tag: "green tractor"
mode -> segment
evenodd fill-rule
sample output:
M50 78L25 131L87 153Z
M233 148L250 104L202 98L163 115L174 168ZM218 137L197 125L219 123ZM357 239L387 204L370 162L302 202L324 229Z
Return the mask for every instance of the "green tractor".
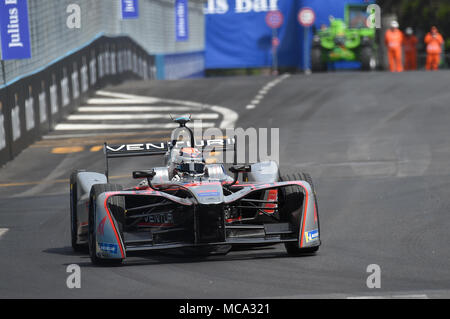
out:
M378 65L376 43L375 39L376 33L375 29L366 27L365 22L366 16L360 14L359 20L354 17L348 24L343 20L330 17L330 26L321 28L314 36L311 53L312 72L316 72L327 71L328 65L330 63L342 61L357 61L361 63L361 68L368 71L376 69Z

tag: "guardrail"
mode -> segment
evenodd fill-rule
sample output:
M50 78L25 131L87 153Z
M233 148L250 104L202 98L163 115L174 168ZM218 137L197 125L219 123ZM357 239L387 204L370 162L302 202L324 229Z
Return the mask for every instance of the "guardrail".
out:
M52 130L59 121L74 110L85 99L94 91L108 84L114 84L130 78L151 79L156 78L155 57L151 55L129 37L112 37L100 36L90 43L76 51L32 73L13 80L0 87L0 165L4 164L15 157L23 150L42 136Z

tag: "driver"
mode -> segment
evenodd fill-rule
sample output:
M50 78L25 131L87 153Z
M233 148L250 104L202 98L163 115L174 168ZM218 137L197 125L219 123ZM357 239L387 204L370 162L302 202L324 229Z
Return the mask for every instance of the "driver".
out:
M172 158L171 168L173 169L174 175L173 174L174 179L179 179L186 175L195 177L199 176L203 176L205 173L205 162L200 151L197 148L185 147L180 150L174 152L174 156Z

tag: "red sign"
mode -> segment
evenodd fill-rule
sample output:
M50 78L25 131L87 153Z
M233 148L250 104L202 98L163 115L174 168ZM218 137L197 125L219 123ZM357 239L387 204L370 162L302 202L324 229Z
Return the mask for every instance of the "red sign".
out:
M305 27L309 27L313 25L315 21L316 15L315 17L315 13L312 8L305 7L300 10L298 14L298 20L301 25Z
M267 24L270 28L275 29L280 28L283 23L283 16L281 12L279 11L269 11L267 14L265 19Z
M280 41L278 37L273 37L272 40L272 46L274 47L278 47L280 45Z

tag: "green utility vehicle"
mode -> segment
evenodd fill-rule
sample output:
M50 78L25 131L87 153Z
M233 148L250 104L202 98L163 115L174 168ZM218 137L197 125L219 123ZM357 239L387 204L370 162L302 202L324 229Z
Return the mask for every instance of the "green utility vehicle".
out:
M375 38L376 32L376 28L368 28L366 24L367 14L364 10L365 7L352 6L347 8L345 21L341 19L336 19L330 16L330 25L321 27L319 31L314 36L311 53L312 72L327 71L329 63L344 61L360 61L362 70L374 70L377 66L377 51Z

